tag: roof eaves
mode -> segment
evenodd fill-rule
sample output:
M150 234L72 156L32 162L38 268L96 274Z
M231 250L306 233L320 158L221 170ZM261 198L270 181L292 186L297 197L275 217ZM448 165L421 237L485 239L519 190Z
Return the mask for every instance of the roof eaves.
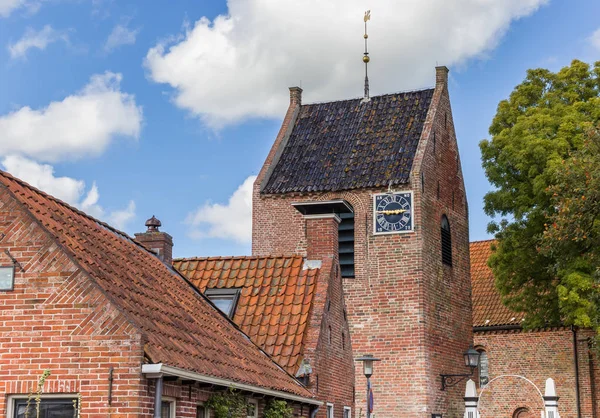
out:
M154 364L146 364L142 365L142 373L146 375L150 378L157 377L161 375L174 376L190 380L227 387L233 387L237 389L244 390L263 395L272 396L297 402L305 403L313 405L322 405L322 402L312 397L297 395L286 392L265 388L257 386L239 383L231 380L218 378L166 365L162 363L156 363ZM299 391L310 395L310 392L297 381Z

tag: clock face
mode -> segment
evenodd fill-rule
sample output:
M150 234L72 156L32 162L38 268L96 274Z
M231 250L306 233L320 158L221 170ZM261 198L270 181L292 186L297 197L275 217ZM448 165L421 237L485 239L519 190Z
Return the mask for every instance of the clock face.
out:
M413 230L412 213L412 192L396 192L394 193L386 193L374 195L374 214L373 218L374 224L374 233L378 234L411 232Z

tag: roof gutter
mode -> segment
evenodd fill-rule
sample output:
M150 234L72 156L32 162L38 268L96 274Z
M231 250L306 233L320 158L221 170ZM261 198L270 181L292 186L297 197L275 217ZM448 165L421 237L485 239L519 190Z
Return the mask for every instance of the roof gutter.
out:
M142 364L142 372L148 378L158 378L164 376L175 376L186 380L190 380L227 387L234 387L238 389L297 402L319 406L323 404L321 401L311 398L295 395L289 393L236 382L230 380L213 377L166 365L162 363L154 364Z

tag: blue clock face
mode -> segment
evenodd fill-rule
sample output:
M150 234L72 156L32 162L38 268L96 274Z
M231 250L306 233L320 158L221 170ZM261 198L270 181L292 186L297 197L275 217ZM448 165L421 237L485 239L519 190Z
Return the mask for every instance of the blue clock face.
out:
M402 192L400 193L393 193L379 194L374 196L374 231L376 234L389 233L411 232L413 228L412 217L412 192Z

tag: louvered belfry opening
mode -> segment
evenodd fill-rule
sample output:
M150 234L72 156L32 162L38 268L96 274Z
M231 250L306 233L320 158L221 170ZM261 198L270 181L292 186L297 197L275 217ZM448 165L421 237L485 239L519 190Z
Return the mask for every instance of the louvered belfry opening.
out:
M352 207L347 201L340 199L328 201L312 201L291 203L297 210L304 215L336 214L341 220L338 226L338 256L341 272L343 278L355 278L354 251L354 212Z
M442 262L447 265L452 266L452 250L451 235L450 224L446 215L443 215L441 221L441 250Z
M354 213L350 212L351 213L341 213L339 214L341 221L338 228L339 256L339 261L342 278L355 278L354 255Z

